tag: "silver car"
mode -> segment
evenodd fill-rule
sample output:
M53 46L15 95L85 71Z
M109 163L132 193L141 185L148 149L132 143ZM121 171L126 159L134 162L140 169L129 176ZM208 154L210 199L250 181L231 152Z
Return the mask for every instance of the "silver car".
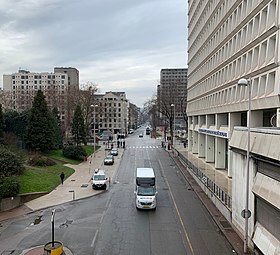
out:
M114 156L110 154L109 155L108 154L104 160L104 165L113 165L114 163Z

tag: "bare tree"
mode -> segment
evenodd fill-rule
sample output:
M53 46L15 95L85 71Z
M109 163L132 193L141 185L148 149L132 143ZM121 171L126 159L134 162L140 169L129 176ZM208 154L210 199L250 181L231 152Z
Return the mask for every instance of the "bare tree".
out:
M91 131L92 121L92 117L94 110L96 115L99 112L94 109L97 104L98 106L98 102L95 94L99 91L98 86L96 83L90 82L88 81L87 83L83 84L80 86L79 99L80 104L85 117L85 124L86 134L89 135L90 129ZM97 108L100 110L101 108L102 107Z

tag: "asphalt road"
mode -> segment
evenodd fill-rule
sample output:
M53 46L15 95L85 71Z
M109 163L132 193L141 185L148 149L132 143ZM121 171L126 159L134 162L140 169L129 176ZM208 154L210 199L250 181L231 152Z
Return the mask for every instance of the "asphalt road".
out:
M55 225L55 239L60 241L75 254L80 255L87 254L102 255L109 255L113 254L120 255L130 254L135 255L141 254L178 255L182 254L197 255L211 254L215 255L224 254L232 254L231 247L224 238L206 210L179 171L167 152L161 148L160 141L150 138L144 134L143 138L138 137L139 132L145 133L143 129L129 136L126 140L126 149L119 168L114 177L110 189L106 192L97 196L78 201L74 201L60 206L56 206ZM20 218L4 222L0 228L0 254L20 254L23 250L33 246L45 244L51 240L51 213L52 207ZM135 184L134 180L137 167L153 167L156 173L158 194L157 211L136 211L134 194Z

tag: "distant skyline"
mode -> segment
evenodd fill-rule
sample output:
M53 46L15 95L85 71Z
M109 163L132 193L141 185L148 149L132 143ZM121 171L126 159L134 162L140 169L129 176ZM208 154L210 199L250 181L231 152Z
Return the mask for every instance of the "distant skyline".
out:
M9 74L17 72L19 68L33 72L53 72L54 67L76 67L80 73L80 84L92 82L97 84L101 94L110 91L124 91L130 101L140 107L156 92L156 88L159 82L160 70L164 68L186 67L187 35L187 4L185 0L118 0L82 0L78 1L60 0L19 0L15 2L8 0L0 0L0 47L1 51L0 58L0 87L3 87L3 74Z

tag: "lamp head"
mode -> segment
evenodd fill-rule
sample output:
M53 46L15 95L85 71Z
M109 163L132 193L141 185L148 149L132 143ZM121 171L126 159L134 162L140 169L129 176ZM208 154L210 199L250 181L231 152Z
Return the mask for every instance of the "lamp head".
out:
M248 86L249 82L249 80L244 78L240 78L242 79L238 80L238 85L243 86Z

